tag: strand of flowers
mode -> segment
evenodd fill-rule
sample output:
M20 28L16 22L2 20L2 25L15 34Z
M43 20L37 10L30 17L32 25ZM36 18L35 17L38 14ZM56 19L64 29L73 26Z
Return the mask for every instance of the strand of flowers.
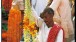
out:
M2 5L6 11L9 11L11 9L12 3L13 0L2 0Z
M20 42L21 36L22 36L21 33L22 35L21 30L20 24L21 22L21 11L15 8L11 8L9 12L8 20L8 24L7 37L7 42Z
M32 14L30 2L30 0L25 0L25 6L24 15L23 24L24 22L23 29L24 27L23 31L24 37L24 42L34 42L34 39L33 39L36 35L37 29L36 31L35 25L34 18L33 20Z

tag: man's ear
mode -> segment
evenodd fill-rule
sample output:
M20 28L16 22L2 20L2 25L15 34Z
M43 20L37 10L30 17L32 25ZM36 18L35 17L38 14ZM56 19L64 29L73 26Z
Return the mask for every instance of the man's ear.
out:
M44 16L44 14L42 12L40 16L42 19Z

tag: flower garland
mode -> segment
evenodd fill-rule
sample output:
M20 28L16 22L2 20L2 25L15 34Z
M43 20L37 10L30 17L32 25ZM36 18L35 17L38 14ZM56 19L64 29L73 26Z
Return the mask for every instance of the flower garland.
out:
M8 21L8 29L7 34L8 32L7 37L7 42L20 42L21 36L22 36L20 24L21 22L21 11L20 11L16 9L12 8L9 12Z
M12 3L13 0L2 0L2 5L6 11L9 11L11 9Z
M24 14L23 25L24 23L23 28L24 40L24 42L34 42L35 40L36 35L37 31L35 27L35 24L34 19L32 15L31 5L30 4L30 0L25 0L25 7Z

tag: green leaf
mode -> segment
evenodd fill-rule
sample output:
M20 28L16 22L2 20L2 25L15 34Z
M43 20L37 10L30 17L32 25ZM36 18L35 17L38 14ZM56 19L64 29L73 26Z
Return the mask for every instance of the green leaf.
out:
M2 24L2 29L6 31L7 31L7 24L2 23L4 24Z
M4 7L2 5L2 14L6 14Z

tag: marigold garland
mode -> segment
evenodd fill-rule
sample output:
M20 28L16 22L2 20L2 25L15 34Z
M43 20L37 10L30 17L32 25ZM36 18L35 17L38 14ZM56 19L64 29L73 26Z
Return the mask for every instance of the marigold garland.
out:
M20 11L16 9L12 8L9 12L8 21L8 29L7 33L9 33L7 35L8 39L7 37L7 42L20 42L21 36L22 36L20 24L21 22L21 11Z

